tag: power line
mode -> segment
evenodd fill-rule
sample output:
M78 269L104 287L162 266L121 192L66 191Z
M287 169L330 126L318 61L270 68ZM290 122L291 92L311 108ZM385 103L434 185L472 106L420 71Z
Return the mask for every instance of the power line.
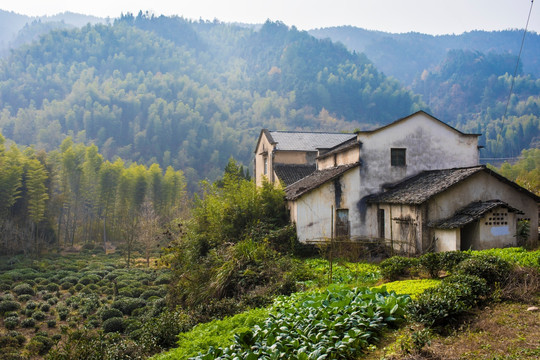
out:
M516 77L522 51L526 35L531 14L533 6L534 0L531 0L531 4L526 24L522 39L520 48L517 61L516 64L513 77L512 78L510 91L508 97L504 115L503 118L503 122L505 118L506 118L509 105L509 104L513 90L515 79Z

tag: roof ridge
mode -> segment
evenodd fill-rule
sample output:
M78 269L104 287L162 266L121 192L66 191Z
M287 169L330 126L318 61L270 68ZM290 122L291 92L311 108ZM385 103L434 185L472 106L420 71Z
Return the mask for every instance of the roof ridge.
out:
M343 135L347 135L356 136L356 134L354 133L340 132L320 131L305 131L285 130L267 130L271 133L286 133L307 134L324 134Z

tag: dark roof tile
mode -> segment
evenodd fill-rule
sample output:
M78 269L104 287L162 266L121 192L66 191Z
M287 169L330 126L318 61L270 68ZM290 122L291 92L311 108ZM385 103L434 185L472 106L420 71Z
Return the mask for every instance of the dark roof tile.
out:
M308 164L288 164L274 163L274 170L279 179L284 182L286 186L290 185L311 174L317 169L315 164L310 165Z
M428 225L433 228L444 229L453 229L462 227L470 223L483 217L489 211L498 207L503 207L508 209L509 211L524 214L521 211L510 206L506 203L500 200L490 200L488 201L481 201L473 202L458 211L450 218L430 222Z
M347 171L360 165L357 161L356 163L349 164L316 171L304 178L288 186L285 190L287 200L295 200L310 191L329 181L334 179L345 173Z
M450 187L464 180L474 174L485 169L483 166L477 166L473 167L426 171L396 184L386 191L378 194L372 195L367 201L373 203L408 204L421 204L433 196L444 191Z

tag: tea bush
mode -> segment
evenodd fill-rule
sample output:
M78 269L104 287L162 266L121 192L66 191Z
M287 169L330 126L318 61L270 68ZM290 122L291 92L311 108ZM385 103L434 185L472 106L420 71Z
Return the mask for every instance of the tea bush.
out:
M34 296L35 294L35 292L33 288L30 284L24 283L14 286L12 290L15 294L20 295L26 294Z
M4 319L4 327L9 330L13 330L18 326L20 322L20 318L17 316L9 316Z
M21 326L25 328L30 328L35 327L36 322L35 321L33 318L26 318L28 319L23 319L21 323Z
M125 298L120 298L112 303L111 307L119 310L125 315L131 315L131 314L135 309L143 307L146 305L146 301L144 299L136 298L131 298L123 297Z
M114 317L108 319L103 322L102 327L104 332L106 333L115 332L122 333L124 330L124 322L123 318L119 317Z
M21 307L19 303L15 301L9 300L4 300L0 302L0 314L3 314L10 311L18 311Z
M33 338L30 341L27 346L27 349L33 354L42 356L46 354L52 347L54 345L53 341L49 337L41 335L38 335Z
M392 280L396 280L400 277L410 275L411 269L418 265L418 259L414 258L410 258L399 256L394 256L384 260L379 264L380 268L381 274L385 279Z
M410 317L413 321L419 322L429 327L434 327L445 324L449 321L469 310L480 301L489 294L489 289L485 280L477 276L460 274L451 276L443 280L438 286L428 289L421 294L409 305L408 310Z
M108 320L110 318L117 317L121 317L123 316L123 312L115 308L108 308L102 310L100 316L102 321Z
M21 302L26 302L32 298L32 295L24 294L23 295L19 295L17 298L18 301Z
M478 255L467 259L458 264L455 269L456 272L466 274L478 276L486 281L488 285L493 287L497 283L504 283L505 279L508 275L511 269L510 263L497 256L491 255Z
M471 252L455 251L449 251L440 253L440 262L441 260L443 270L448 272L452 272L459 263L472 256Z
M50 283L46 285L46 290L51 292L55 292L59 290L59 288L58 284L54 283Z
M32 314L32 318L38 321L40 321L44 320L46 316L44 312L40 311L37 311Z
M38 307L38 303L34 302L36 301L31 300L27 302L26 307L27 310L33 310L37 308Z
M419 265L426 270L431 278L438 278L440 272L443 268L443 265L441 253L428 252L422 255L418 260Z

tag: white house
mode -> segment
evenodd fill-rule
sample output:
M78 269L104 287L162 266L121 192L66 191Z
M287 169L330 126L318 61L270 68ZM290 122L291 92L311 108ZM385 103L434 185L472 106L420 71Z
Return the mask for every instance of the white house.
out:
M385 239L404 251L421 252L428 249L447 250L501 246L516 244L516 225L519 220L528 219L532 230L538 227L538 197L479 164L478 134L464 134L424 112L420 111L376 130L359 132L354 137L349 134L331 148L331 142L314 145L308 152L302 147L302 161L288 157L290 169L297 165L312 164L308 175L297 170L295 181L287 182L286 193L292 221L296 223L298 238L303 242L336 236L345 236L354 239ZM279 135L263 130L258 142L255 159L256 178L259 185L264 176L282 179L276 167L280 146ZM289 133L287 151L293 153L295 144L302 143L293 136L303 137L305 133ZM532 232L529 241L536 241L536 233ZM462 214L473 214L466 221Z

